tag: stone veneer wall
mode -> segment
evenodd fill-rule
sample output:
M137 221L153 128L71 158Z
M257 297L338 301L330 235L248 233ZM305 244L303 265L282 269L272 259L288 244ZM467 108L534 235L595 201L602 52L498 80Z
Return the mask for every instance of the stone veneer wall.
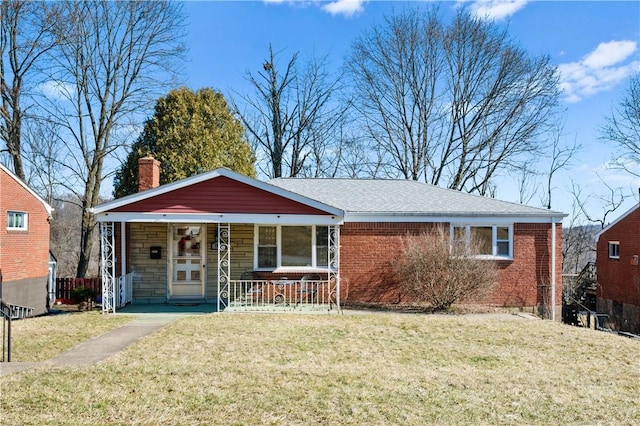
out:
M128 261L128 271L135 272L133 283L133 303L161 303L167 300L167 277L169 255L167 246L168 232L168 224L142 223L130 223L128 233L130 238L127 251ZM162 259L150 259L150 249L153 245L162 247ZM117 240L116 246L120 245Z

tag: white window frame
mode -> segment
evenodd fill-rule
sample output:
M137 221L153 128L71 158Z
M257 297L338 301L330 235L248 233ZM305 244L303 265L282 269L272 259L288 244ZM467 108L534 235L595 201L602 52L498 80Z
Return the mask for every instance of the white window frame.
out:
M330 270L328 266L318 266L317 257L317 240L316 235L318 226L327 228L327 232L331 231L329 225L294 225L254 224L254 257L253 266L255 271L275 271L279 272L288 271L294 272L299 271L307 271L311 270L326 271ZM311 227L311 235L312 239L311 246L311 254L312 266L282 266L282 228L287 226L298 227L308 226ZM276 227L276 268L258 267L258 260L259 227ZM325 262L329 264L329 258Z
M609 241L608 244L608 257L611 259L619 259L620 257L620 242L618 241Z
M484 228L492 227L492 254L488 255L477 255L473 257L484 259L513 260L514 238L513 224L493 224L471 223L450 223L450 241L453 246L454 228L465 228L465 238L467 246L469 246L471 234L471 228L479 227ZM509 251L508 255L502 255L498 254L498 242L504 242L508 241L509 245ZM508 228L509 238L506 240L498 240L497 236L498 228Z
M28 213L26 212L9 210L8 212L7 210L7 230L18 231L27 231L28 229ZM13 223L13 220L10 220L10 215L21 215L23 218L23 226L21 227L16 227L10 226L10 223Z

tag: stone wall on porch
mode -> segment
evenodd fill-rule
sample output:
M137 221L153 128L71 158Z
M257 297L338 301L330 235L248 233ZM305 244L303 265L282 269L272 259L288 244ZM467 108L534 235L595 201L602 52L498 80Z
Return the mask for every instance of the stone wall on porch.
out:
M169 248L167 245L169 224L161 223L128 223L127 228L127 272L134 272L133 289L133 295L134 303L163 303L167 299ZM240 279L243 272L253 269L253 246L254 224L231 224L231 279ZM217 236L218 224L207 224L207 244L206 253L207 259L206 298L212 300L217 299L217 267L218 257L215 243ZM161 247L161 259L150 259L150 249L154 246ZM116 252L120 260L120 226L116 223ZM120 265L118 261L116 275L120 276Z
M129 223L128 228L129 241L127 247L128 272L134 272L133 285L133 303L163 303L167 297L167 283L168 251L167 245L168 225L164 223ZM150 249L154 246L160 246L162 251L160 259L150 259ZM119 235L120 224L116 224L116 233L118 237L115 242L117 248L120 244ZM120 276L120 270L116 270L116 275Z

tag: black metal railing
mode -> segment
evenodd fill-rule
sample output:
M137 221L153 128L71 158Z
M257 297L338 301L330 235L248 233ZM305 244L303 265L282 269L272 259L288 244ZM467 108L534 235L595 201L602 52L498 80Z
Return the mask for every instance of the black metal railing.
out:
M11 307L0 300L0 314L2 317L2 355L1 362L11 362L11 332L12 312Z

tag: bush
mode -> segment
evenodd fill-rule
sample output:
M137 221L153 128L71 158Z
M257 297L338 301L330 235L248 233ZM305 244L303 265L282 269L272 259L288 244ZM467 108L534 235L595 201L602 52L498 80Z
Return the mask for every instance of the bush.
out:
M94 289L85 287L77 287L71 291L71 296L72 300L76 303L87 301L89 299L95 302L96 298L96 292Z
M472 241L469 247L465 242L452 243L447 232L442 228L437 228L435 232L416 236L407 236L404 240L400 256L393 263L393 269L400 279L402 288L430 304L434 310L447 310L454 302L467 301L473 297L479 297L488 292L494 285L497 278L497 270L494 261L479 258L471 254L477 251L478 242Z

